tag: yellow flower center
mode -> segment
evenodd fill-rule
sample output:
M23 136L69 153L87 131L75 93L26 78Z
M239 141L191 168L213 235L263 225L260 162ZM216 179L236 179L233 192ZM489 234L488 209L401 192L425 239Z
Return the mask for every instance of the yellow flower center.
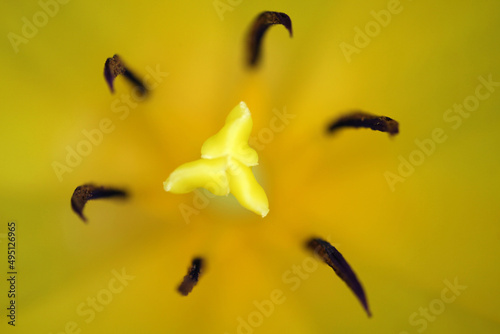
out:
M244 102L240 102L229 114L223 128L216 134L205 141L201 150L201 159L183 164L173 171L164 183L165 191L175 193L187 193L199 188L204 188L218 196L226 196L231 192L243 207L264 217L269 213L268 200L263 188L259 185L251 171L251 166L258 165L258 153L248 145L249 138L253 124L250 111Z

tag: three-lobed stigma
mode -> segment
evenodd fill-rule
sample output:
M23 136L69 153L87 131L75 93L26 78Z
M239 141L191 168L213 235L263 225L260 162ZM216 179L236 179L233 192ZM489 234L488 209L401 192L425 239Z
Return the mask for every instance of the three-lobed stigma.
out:
M165 191L179 194L190 192L198 188L205 188L215 195L222 196L232 193L242 206L255 213L265 217L269 211L268 199L263 189L256 180L250 167L258 165L258 153L248 145L249 138L253 124L250 111L244 102L240 102L229 114L223 127L219 132L205 141L201 149L201 159L183 164L173 171L164 183Z

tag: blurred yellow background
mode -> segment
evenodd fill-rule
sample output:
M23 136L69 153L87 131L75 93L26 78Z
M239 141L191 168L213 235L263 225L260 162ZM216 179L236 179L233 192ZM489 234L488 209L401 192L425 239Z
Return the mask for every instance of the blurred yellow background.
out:
M500 253L499 168L500 46L500 4L496 1L285 1L63 1L44 0L0 3L2 39L1 45L0 182L0 325L1 333L277 333L500 333L500 271L497 264ZM164 192L161 184L177 165L198 158L202 142L220 129L228 112L242 99L252 111L260 165L253 169L269 198L271 212L264 220L240 207L232 197L202 200L194 194L175 195ZM302 243L311 236L327 237L347 259L365 287L373 317L368 319L354 296L326 264L301 276L292 272L309 257ZM290 40L284 27L272 27L264 38L262 64L253 72L244 66L244 42L251 21L264 9L285 12L292 18L294 35ZM399 120L401 133L394 138L368 130L345 130L333 136L325 135L326 124L345 111L360 109ZM140 78L157 71L157 84L146 101L127 100L131 88L121 77L116 80L116 93L111 95L102 75L105 59L117 53ZM90 221L87 226L70 209L72 190L88 181L127 189L132 196L128 201L104 200L89 202L84 212ZM7 324L7 223L17 222L17 313L15 328ZM67 152L87 140L84 133L95 129L108 118L113 128L91 147L91 152L58 178L53 162L66 164ZM194 255L206 257L208 268L188 298L175 292ZM291 114L283 130L264 137L275 115ZM257 307L275 291L284 295L267 315ZM178 209L186 205L200 209L186 221ZM399 176L398 182L387 182L388 172ZM435 129L441 132L441 144L432 139ZM454 292L448 285L457 282L462 287ZM465 103L462 114L452 110ZM428 144L423 150L415 141Z

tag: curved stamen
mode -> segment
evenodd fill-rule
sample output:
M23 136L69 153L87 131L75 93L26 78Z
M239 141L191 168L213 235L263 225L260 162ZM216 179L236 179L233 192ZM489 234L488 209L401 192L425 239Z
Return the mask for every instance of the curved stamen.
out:
M284 26L288 30L291 38L293 35L291 18L287 14L279 12L266 11L261 13L254 21L251 27L249 34L247 43L248 53L248 64L251 68L255 66L259 63L262 39L264 35L267 30L271 25L280 24Z

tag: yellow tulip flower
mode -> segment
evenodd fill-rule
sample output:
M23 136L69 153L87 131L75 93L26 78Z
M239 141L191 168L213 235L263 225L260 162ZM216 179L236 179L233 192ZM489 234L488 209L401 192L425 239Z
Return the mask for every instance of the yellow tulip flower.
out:
M107 1L40 0L2 3L2 84L0 194L0 333L8 333L330 333L500 333L500 271L497 265L500 254L499 167L500 77L498 36L500 5L497 1L457 2L379 0L364 2L338 1ZM174 195L161 189L166 177L183 163L200 159L200 146L220 129L229 111L242 100L252 111L253 125L248 145L258 153L259 163L250 170L267 195L270 210L265 219L243 208L233 196L218 197L202 189ZM370 319L342 281L303 246L313 236L327 240L345 256L363 284L372 314ZM271 27L263 38L259 66L248 68L246 44L252 21L265 9L287 13L293 22L293 37L281 26ZM394 137L366 129L343 129L331 135L326 130L332 121L354 109L391 117L400 123L400 134ZM85 206L86 224L72 211L70 201L76 187L89 183L122 189L130 195L126 200L95 200ZM144 95L119 75L111 94L102 74L105 60L117 54L150 91ZM186 297L176 290L183 281L193 290Z

